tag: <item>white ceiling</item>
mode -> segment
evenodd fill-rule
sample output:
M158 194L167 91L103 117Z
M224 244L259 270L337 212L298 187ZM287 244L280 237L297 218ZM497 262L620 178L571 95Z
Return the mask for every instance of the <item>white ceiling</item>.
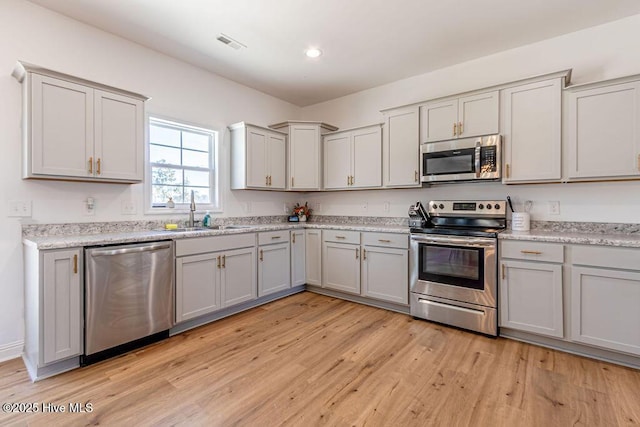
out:
M306 106L490 54L640 13L640 0L279 0L29 0L34 3L208 70L232 80L300 106ZM247 49L235 50L215 40L218 33L223 33L246 45ZM317 59L306 58L303 50L312 46L321 48L325 55Z

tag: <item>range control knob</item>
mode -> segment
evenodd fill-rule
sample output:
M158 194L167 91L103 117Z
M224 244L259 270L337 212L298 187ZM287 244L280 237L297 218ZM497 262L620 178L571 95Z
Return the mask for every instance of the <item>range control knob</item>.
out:
M494 208L496 209L500 209L500 205L499 204L495 204Z
M439 207L440 209L444 209L444 205L442 204L440 204Z
M490 210L491 208L492 210L492 205L491 204L487 204L486 208Z
M479 204L478 207L478 209L482 210L483 208L484 210L484 205L483 204Z
M439 207L435 204L433 204L432 207L434 210L438 208Z

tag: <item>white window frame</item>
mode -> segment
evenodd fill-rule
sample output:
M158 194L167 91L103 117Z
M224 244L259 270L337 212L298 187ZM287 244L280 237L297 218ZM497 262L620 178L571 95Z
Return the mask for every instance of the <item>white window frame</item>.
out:
M152 169L150 159L150 126L152 122L165 123L175 127L201 132L212 133L212 138L210 152L212 156L210 170L210 197L211 203L208 204L196 203L197 212L209 211L213 213L223 213L219 174L220 166L220 142L221 132L214 127L196 124L173 118L170 118L155 114L147 114L145 124L145 180L144 184L145 214L183 214L189 212L189 203L175 203L175 208L163 207L154 207L152 203Z

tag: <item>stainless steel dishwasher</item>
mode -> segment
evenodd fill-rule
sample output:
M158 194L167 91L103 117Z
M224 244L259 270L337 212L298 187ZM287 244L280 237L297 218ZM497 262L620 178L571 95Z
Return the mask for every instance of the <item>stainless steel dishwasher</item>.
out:
M86 273L85 278L85 350L80 364L87 365L167 337L174 320L174 253L172 240L139 244L85 248Z

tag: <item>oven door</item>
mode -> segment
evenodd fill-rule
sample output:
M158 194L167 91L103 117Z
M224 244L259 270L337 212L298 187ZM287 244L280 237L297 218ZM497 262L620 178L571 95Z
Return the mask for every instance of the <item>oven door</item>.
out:
M462 236L439 236L420 234L411 234L410 259L411 292L490 307L497 307L497 259L496 255L497 239L493 238L466 237Z

